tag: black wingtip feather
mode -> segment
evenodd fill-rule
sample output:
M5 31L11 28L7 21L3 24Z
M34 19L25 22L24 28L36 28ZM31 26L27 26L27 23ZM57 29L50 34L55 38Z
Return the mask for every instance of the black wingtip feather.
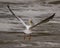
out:
M56 13L53 14L53 15L48 18L52 19L55 15Z
M56 13L55 12L52 16L54 17Z

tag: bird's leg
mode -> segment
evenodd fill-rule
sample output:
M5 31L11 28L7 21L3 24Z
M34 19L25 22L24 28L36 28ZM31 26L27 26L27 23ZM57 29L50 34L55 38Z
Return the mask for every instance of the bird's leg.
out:
M26 38L26 36L24 32L24 41Z
M29 36L29 40L31 40L31 33Z

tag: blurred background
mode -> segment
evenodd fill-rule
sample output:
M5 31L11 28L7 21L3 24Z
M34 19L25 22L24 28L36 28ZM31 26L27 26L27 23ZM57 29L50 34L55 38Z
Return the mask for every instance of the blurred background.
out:
M30 47L35 48L41 48L39 47L44 48L46 47L47 48L49 47L49 48L53 47L58 48L56 47L60 47L60 38L59 40L60 36L60 0L0 0L0 48L20 48L21 47L26 48ZM56 13L55 17L47 23L39 25L33 29L31 30L33 31L32 36L32 40L31 41L27 40L24 41L23 37L24 35L23 36L23 31L25 28L20 21L19 21L11 14L6 5L9 4L10 7L15 14L17 16L21 16L21 17L26 24L28 24L28 19L31 18L32 18L32 19L35 24L46 18L50 16L54 13Z

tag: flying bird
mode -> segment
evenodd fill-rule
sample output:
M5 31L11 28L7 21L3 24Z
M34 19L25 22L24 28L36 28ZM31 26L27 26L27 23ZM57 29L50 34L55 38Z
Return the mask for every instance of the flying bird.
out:
M55 13L52 13L54 14L46 18L34 25L32 19L27 20L30 21L28 23L30 24L28 25L23 21L21 17L16 16L12 10L11 10L9 5L7 5L7 6L9 10L12 14L13 15L17 18L17 20L21 22L26 28L24 31L24 36L25 34L24 39L25 40L27 36L25 35L28 35L30 41L31 39L32 28L35 28L36 26L41 24L44 23L48 22L49 20L53 19L53 18L55 15Z

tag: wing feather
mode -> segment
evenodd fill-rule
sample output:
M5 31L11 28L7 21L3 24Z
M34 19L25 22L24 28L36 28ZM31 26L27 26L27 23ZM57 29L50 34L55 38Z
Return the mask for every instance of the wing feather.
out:
M45 23L52 19L53 19L54 15L55 16L55 12L53 15L47 18L36 24L29 28L31 29L35 27L40 24Z
M21 17L16 16L12 10L11 10L9 5L7 5L7 6L9 10L18 20L22 22L22 23L26 28L26 25L22 19L21 18Z

